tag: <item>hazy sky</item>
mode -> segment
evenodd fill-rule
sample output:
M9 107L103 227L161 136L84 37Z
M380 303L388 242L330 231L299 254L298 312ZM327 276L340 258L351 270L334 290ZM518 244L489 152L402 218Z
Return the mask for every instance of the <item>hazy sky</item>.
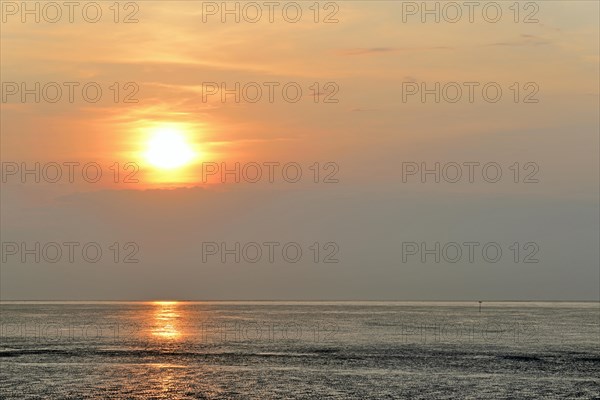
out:
M30 15L23 23L19 2L2 2L1 36L2 109L0 122L2 170L1 216L2 254L0 299L288 299L593 300L599 297L599 4L594 1L543 1L522 3L517 16L510 2L497 2L503 14L495 24L477 8L470 23L466 13L454 24L452 9L436 23L431 15L426 21L406 2L378 1L322 2L316 24L313 2L297 1L303 17L293 24L295 7L283 16L281 2L269 23L266 6L258 23L243 21L256 15L242 1L240 23L231 15L223 22L219 3L142 1L122 3L116 20L112 2L98 2L103 15L98 23L87 22L77 8L70 24L66 8L60 21L50 24L55 10L42 10L39 24ZM173 132L194 157L177 169L156 167L158 156L185 162L185 156L172 141L156 145L157 156L147 156L156 133ZM82 165L101 166L102 178L92 184L81 176ZM503 251L497 262L486 260L481 251L487 242ZM227 174L225 184L216 168L232 168L240 162L240 184ZM420 168L434 168L440 162L440 183L432 173L421 178ZM423 103L420 90L434 88L437 82L448 91L426 95ZM23 167L33 169L39 162L40 184L33 173L21 175ZM433 249L440 242L439 263L422 248ZM61 165L62 178L52 184L54 163ZM39 103L34 94L22 95L22 89L33 89L39 81ZM496 88L500 86L503 95L497 102L487 101ZM462 167L463 178L452 184L456 164ZM459 243L463 255L451 263L456 248L448 243ZM263 175L258 183L251 183L257 163ZM255 256L255 242L263 253L259 262L248 262ZM470 242L477 242L472 263L467 254ZM93 97L97 86L103 91L97 103L85 100ZM97 246L103 250L97 262L89 262ZM64 163L76 163L72 181ZM76 242L70 262L65 243ZM289 261L298 247L303 253L298 262ZM288 259L281 255L286 243L292 243ZM54 263L55 246L57 242L63 255ZM241 249L228 255L222 245L234 250L236 241ZM275 241L273 263L266 253ZM124 182L132 171L139 183ZM57 85L63 96L53 104ZM452 103L458 85L463 96ZM94 244L85 258L81 248ZM465 176L472 164L473 183ZM258 86L263 96L254 103ZM493 182L498 166L503 175ZM493 167L482 176L483 164ZM240 102L234 101L238 82ZM68 84L75 88L70 102ZM127 16L139 22L123 23ZM471 103L468 82L474 89Z

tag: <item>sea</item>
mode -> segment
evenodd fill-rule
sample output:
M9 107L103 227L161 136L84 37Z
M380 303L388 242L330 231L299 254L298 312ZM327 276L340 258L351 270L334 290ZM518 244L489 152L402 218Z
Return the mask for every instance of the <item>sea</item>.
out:
M23 399L600 399L600 307L598 302L284 302L197 302L175 301L131 302L29 302L2 301L0 305L0 399Z

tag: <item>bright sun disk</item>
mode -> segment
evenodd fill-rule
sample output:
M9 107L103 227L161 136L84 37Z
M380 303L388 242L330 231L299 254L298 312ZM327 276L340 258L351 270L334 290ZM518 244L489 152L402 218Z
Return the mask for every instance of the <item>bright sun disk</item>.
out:
M159 129L150 138L147 144L147 150L144 156L148 162L156 167L164 169L173 169L187 164L195 157L195 153L192 148L187 142L185 136L177 130L173 129Z

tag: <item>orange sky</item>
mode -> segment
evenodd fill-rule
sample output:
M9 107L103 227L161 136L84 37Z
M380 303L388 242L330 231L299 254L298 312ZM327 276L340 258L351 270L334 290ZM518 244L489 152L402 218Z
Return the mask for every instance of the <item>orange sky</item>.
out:
M18 94L3 101L3 158L14 160L100 160L107 165L117 162L143 162L139 156L146 144L149 127L164 124L180 124L190 128L192 141L202 149L202 162L342 159L354 171L376 161L383 146L401 156L425 151L435 159L435 150L426 146L433 141L460 153L456 143L478 141L483 151L497 141L494 132L546 130L576 122L594 121L598 82L598 54L597 5L593 2L552 2L543 5L536 15L540 22L515 24L508 15L495 25L475 16L475 23L420 23L417 17L407 16L408 22L402 24L402 7L392 2L343 2L335 15L340 22L315 24L309 16L294 24L263 19L258 23L220 23L219 16L208 15L203 24L201 2L140 2L135 24L114 23L105 9L105 18L95 25L76 17L74 23L22 23L13 15L4 16L2 72L4 82L82 82L98 82L104 92L99 103L86 103L77 89L74 104L64 101L21 104ZM492 105L480 101L435 105L436 118L430 118L433 108L417 101L402 104L402 82L498 82L505 90L503 101ZM212 81L230 88L256 81L264 90L261 101L235 103L231 94L223 104L219 94L202 96ZM535 82L539 87L540 105L511 104L509 86L514 82ZM322 86L333 81L340 89L334 96L338 103L314 103L312 86L316 81ZM303 88L303 99L293 104L284 101L280 88L288 82L296 82ZM134 92L134 85L120 91L117 105L113 100L114 91L108 88L115 82L133 82L138 91L131 97L138 102L123 103L125 94ZM273 104L268 101L266 82L278 82ZM570 161L582 160L576 140L563 139L580 155ZM536 154L553 168L554 154ZM375 176L384 173L373 164ZM575 135L587 135L580 128Z

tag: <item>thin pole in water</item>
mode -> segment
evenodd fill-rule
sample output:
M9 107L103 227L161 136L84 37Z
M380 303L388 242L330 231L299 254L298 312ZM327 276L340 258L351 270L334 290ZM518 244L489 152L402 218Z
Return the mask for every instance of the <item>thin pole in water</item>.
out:
M481 309L482 301L479 301L479 313L481 313Z

